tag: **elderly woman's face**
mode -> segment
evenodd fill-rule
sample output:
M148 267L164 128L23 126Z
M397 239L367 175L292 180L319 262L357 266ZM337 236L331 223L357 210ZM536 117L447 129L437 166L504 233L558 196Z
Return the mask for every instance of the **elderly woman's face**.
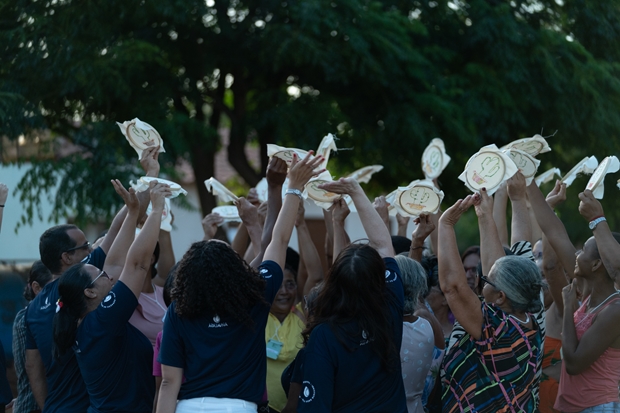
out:
M489 272L489 274L485 277L488 282L482 281L483 285L482 294L486 303L493 303L497 300L499 291L494 285L495 275L495 266L493 266Z

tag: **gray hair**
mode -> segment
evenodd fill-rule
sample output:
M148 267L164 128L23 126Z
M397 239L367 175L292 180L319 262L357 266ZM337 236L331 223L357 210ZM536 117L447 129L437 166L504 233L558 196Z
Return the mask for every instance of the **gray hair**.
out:
M426 295L428 288L426 274L424 269L420 263L408 257L397 255L395 258L400 269L404 292L404 308L403 310L405 314L412 314L415 310L420 300Z
M541 290L543 283L539 268L533 261L525 257L513 255L500 258L496 261L491 270L494 275L493 283L497 289L503 291L510 301L513 310L534 313L539 312L543 307L540 297Z

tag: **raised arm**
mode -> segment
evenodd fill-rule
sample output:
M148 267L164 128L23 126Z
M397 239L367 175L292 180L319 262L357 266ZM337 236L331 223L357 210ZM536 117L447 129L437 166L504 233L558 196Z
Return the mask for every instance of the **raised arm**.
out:
M431 215L427 214L422 214L413 221L418 225L412 233L412 241L409 253L409 257L419 262L421 262L422 257L425 246L425 241L428 236L435 231L436 228Z
M337 181L326 183L319 186L321 188L336 193L350 195L355 205L371 246L377 250L381 257L393 257L394 253L390 233L384 221L375 208L370 202L358 182L350 178L342 178Z
M170 232L160 229L159 234L160 255L157 264L157 274L153 281L157 286L164 287L170 271L176 262Z
M607 272L612 279L617 283L620 275L620 245L612 233L606 220L597 224L593 231L599 254ZM604 213L603 208L599 201L595 198L590 190L586 190L578 195L580 200L579 209L580 214L589 222L604 217Z
M396 218L398 230L397 228L397 234L398 236L407 237L407 230L409 222L411 218L407 216L401 216L401 215L397 213Z
M323 209L324 220L326 228L326 233L325 240L324 251L327 261L327 267L329 268L333 262L334 238L334 232L332 214L331 209L327 210Z
M298 273L298 282L301 298L309 293L314 286L323 280L323 266L319 254L313 241L308 227L305 220L303 203L301 203L298 211L298 215L295 224L297 230L300 259L300 268L302 263L306 270L306 276L305 280L301 280ZM301 267L299 271L301 272Z
M127 211L119 231L117 230L118 235L114 237L114 241L108 251L103 270L113 279L118 279L125 265L127 253L134 240L136 230L136 226L140 211L140 204L134 191L131 187L128 192L118 180L111 180L116 192L123 198L125 205L124 210Z
M289 243L299 206L302 201L301 193L309 179L321 172L315 170L323 160L323 156L317 156L311 159L312 150L303 160L298 161L297 155L295 155L288 174L289 180L288 190L281 210L277 218L273 231L273 236L264 254L264 260L270 260L275 262L283 269L285 265L286 249ZM298 191L299 195L292 192L293 191ZM278 194L279 199L282 194Z
M548 196L546 200L534 180L527 188L527 195L537 220L543 232L547 237L551 246L555 251L562 266L567 272L570 278L572 277L575 265L575 255L576 249L570 240L568 234L564 225L554 212L555 200L564 196L565 198L566 185L562 183L558 180L553 190Z
M568 374L573 375L579 374L590 368L595 361L620 337L620 325L618 321L620 314L620 306L612 304L600 311L596 316L596 320L585 332L580 339L577 339L576 327L574 322L573 311L578 305L576 293L577 287L577 277L563 289L564 311L562 337L562 351L564 366Z
M388 233L392 234L391 233L389 214L389 209L388 211L389 204L386 200L385 196L380 196L375 198L373 205L374 208L381 218L388 230Z
M521 172L518 172L507 181L507 190L511 201L512 209L511 232L511 245L520 241L528 241L533 245L531 222L527 203L526 186L525 179Z
M261 236L262 229L259 220L257 207L252 204L244 197L240 197L236 203L237 208L246 232L251 240L252 252L252 259L260 254Z
M507 215L507 210L508 194L507 185L504 181L496 192L493 197L493 218L496 224L499 237L503 246L510 246L508 242Z
M159 175L160 167L158 160L158 156L159 146L153 148L149 148L143 151L140 162L147 176L152 177L156 177ZM127 213L125 206L119 212L116 216L99 247L107 254L119 232ZM149 201L149 190L137 193L137 197L140 202L140 208L138 218L138 220L144 216L148 207Z
M218 226L224 222L223 218L217 213L212 213L206 215L201 222L204 234L203 240L207 241L213 239L216 234Z
M545 235L543 233L542 242L543 257L542 261L545 278L549 286L549 290L554 300L556 315L560 318L563 316L564 310L562 290L568 283L563 268L559 263L556 254Z
M346 217L350 214L350 210L344 199L341 199L335 201L331 209L332 213L333 229L333 257L337 257L343 249L349 245L350 241L345 228Z
M133 292L136 297L139 297L144 281L144 279L149 269L152 256L156 244L161 223L161 216L163 212L165 203L165 197L169 197L172 194L168 185L160 184L153 181L150 185L150 194L152 210L140 232L128 251L126 262L119 279Z
M480 200L479 204L474 207L478 218L480 237L480 247L482 271L484 275L488 275L491 268L497 259L505 256L505 251L500 241L497 231L497 227L493 219L492 210L493 212L493 198L488 195L485 189L482 189L479 194Z
M475 339L481 339L483 318L480 301L468 284L464 268L459 254L454 227L463 213L479 200L477 194L468 196L463 200L458 200L454 205L444 212L439 221L438 236L438 252L437 250L439 283L450 308L456 318L465 330Z
M266 176L268 187L267 213L261 239L261 251L254 259L251 263L252 268L257 268L264 259L264 254L268 245L270 244L275 224L283 204L282 197L282 188L283 184L286 179L287 169L286 161L276 157L272 157L267 168ZM303 191L303 186L301 190Z

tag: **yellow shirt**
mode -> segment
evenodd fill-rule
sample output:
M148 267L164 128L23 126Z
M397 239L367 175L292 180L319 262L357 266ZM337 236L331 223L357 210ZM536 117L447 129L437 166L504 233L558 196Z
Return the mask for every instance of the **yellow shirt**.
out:
M292 311L281 324L276 317L270 313L268 319L265 332L265 339L267 344L271 338L284 344L276 360L267 357L267 378L266 378L269 406L280 411L286 406L287 398L281 383L281 377L284 370L293 360L296 356L299 350L303 345L303 339L301 334L305 326L301 319ZM301 308L301 303L296 307Z

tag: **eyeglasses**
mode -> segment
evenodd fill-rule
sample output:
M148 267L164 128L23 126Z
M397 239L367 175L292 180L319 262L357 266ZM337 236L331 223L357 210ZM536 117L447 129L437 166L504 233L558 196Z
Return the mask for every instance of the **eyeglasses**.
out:
M97 280L102 276L108 279L109 280L110 278L108 274L103 270L97 275L97 277L88 285L90 286L94 285Z
M490 284L490 285L496 289L497 289L496 285L491 282L490 282L488 278L484 276L480 276L480 278L483 282L483 285L482 285L484 288L484 283Z
M90 249L91 245L91 243L87 241L85 244L71 248L65 251L65 252L69 252L77 250L87 248L85 249Z

